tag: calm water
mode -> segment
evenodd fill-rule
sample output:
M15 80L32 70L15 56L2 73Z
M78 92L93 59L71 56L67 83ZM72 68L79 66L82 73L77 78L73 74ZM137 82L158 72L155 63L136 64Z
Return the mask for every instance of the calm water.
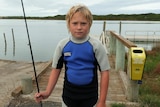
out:
M67 29L65 21L49 20L27 20L29 31L32 47L35 61L46 61L51 60L56 46L58 42L59 41L64 38L70 36ZM8 20L4 19L6 20L0 20L0 59L12 60L25 61L31 61L31 57L29 48L28 43L27 33L26 30L24 20ZM122 26L121 33L124 37L126 34L126 32L131 31L159 31L160 33L160 22L150 22L126 21L122 21ZM94 21L89 34L99 36L101 33L103 29L103 21ZM108 30L112 30L118 32L119 32L119 21L107 21L106 29ZM14 31L15 43L15 57L13 54L13 47L12 30L11 32L12 27ZM5 45L3 33L5 33L7 42L7 51L5 56ZM151 48L152 44L151 44L147 45L147 47Z

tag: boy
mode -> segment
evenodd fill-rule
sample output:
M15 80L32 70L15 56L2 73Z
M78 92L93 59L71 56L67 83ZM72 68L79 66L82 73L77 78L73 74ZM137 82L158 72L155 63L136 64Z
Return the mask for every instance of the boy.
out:
M57 81L60 74L61 69L63 66L63 62L65 65L65 76L64 80L63 93L62 97L64 102L67 106L68 107L93 107L96 103L96 107L106 107L105 100L106 102L106 97L108 89L109 77L109 72L108 72L110 68L109 62L104 48L100 42L99 41L88 36L92 22L92 15L88 8L86 6L82 5L77 5L72 7L69 11L66 16L67 25L68 29L72 36L59 42L54 54L52 68L53 66L53 70L51 72L48 84L46 90L46 91L38 93L35 94L35 99L38 103L39 102L44 99L48 98L55 86ZM100 95L98 100L98 87L97 66L101 72L100 87Z

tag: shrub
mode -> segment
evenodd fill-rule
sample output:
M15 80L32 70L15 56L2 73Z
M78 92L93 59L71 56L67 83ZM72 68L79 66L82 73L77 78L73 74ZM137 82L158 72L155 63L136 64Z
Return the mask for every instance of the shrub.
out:
M160 97L156 95L146 94L148 95L144 95L140 97L141 102L140 100L141 104L141 106L139 107L160 107L160 99L159 101Z
M114 103L110 105L112 106L110 107L126 107L125 104L116 103Z

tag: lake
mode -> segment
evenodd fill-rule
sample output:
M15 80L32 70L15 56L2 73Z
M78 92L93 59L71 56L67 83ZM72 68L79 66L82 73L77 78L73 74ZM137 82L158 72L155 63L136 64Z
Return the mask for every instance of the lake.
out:
M31 42L33 52L35 61L46 61L51 60L56 46L59 41L64 38L70 36L70 35L66 26L66 22L61 20L27 20L29 31ZM24 20L14 19L0 19L0 59L10 60L23 61L31 61L30 49L29 49L27 33L26 31L25 24ZM133 31L143 31L156 32L160 32L160 22L155 21L157 22L151 21L153 22L145 21L121 21L122 24L121 29L121 34L122 36L126 36L126 32ZM90 35L93 35L98 36L102 33L103 27L103 22L105 21L93 21L93 24L90 30ZM115 31L119 34L119 25L120 21L106 21L106 30L111 30ZM13 42L12 33L11 29L13 28L15 40L15 57L13 54ZM7 44L7 50L5 55L5 50L4 33L5 33ZM147 47L150 48L152 47L152 44L147 45Z

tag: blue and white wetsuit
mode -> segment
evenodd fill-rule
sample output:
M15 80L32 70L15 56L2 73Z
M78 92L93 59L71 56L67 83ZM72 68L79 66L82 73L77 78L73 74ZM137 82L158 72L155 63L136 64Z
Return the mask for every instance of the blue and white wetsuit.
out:
M82 99L94 97L98 97L98 82L97 71L97 67L99 67L99 70L102 71L109 70L110 68L108 57L102 44L97 40L89 36L85 37L87 38L81 39L77 39L73 37L70 37L60 41L55 51L55 54L54 54L52 67L57 69L61 69L63 66L64 63L65 65L65 75L64 82L63 95L64 97L68 97L74 99Z

